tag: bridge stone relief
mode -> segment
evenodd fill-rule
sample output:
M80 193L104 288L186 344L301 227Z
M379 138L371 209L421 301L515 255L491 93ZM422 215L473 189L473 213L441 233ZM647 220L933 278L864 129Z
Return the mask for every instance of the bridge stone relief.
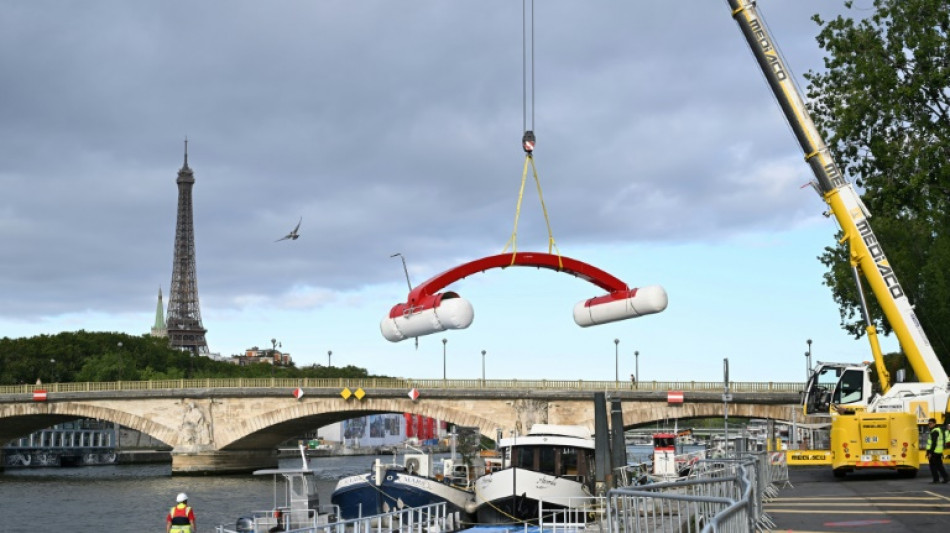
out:
M207 449L213 447L214 442L213 435L213 423L210 417L210 402L197 402L193 400L184 400L182 404L182 421L179 430L180 439L178 448L182 450L189 448L193 450ZM206 408L205 404L209 404Z
M483 435L495 440L499 429L505 436L512 432L525 433L536 423L579 424L594 428L592 395L539 397L523 390L517 395L492 393L479 396L445 393L440 397L411 400L401 391L391 394L371 393L361 401L328 394L309 394L298 400L288 393L277 396L274 390L257 397L244 391L240 396L233 396L233 391L196 390L185 395L179 390L138 396L95 393L63 393L61 397L44 403L0 396L0 442L5 442L60 422L76 418L93 418L114 422L157 439L172 447L172 470L174 474L243 472L276 466L276 448L280 443L318 427L362 415L385 413L411 413L435 418L459 425L478 427ZM699 401L668 405L665 401L624 399L623 404L624 428L676 419L723 416L722 401ZM795 404L759 403L752 402L729 404L729 416L785 420L802 419Z

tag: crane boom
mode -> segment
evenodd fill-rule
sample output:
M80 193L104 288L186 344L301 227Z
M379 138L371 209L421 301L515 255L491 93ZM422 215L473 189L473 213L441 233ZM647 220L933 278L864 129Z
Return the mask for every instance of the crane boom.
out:
M852 185L843 177L812 120L788 69L753 2L749 0L727 0L732 10L733 17L738 24L788 122L795 135L816 178L813 184L830 208L844 234L842 242L848 241L851 264L857 266L869 285L897 337L911 367L921 383L947 383L948 377L936 354L868 221L870 214ZM873 325L868 321L868 332L883 389L886 393L889 386Z

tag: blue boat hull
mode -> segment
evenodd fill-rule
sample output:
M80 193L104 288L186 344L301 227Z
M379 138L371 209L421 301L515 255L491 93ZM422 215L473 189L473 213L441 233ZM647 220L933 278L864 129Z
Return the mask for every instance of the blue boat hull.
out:
M342 517L348 519L382 513L401 508L416 507L445 502L449 513L459 513L463 522L474 522L474 505L471 492L430 478L406 473L400 470L386 470L381 484L377 486L371 474L355 476L341 480L331 497L331 503L338 506Z

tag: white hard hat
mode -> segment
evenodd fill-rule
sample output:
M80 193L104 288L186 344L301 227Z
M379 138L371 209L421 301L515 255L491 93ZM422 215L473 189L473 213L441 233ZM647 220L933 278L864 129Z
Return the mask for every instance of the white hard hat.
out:
M188 500L188 497L186 493L179 493L177 496L176 501L179 503L184 502Z

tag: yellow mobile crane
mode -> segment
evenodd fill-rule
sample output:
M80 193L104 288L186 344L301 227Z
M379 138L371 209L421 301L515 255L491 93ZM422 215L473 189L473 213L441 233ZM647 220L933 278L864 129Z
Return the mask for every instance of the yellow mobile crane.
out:
M931 416L942 424L950 398L950 385L947 373L940 363L868 221L870 214L852 185L843 177L813 122L788 70L755 6L751 0L727 0L737 23L795 135L815 176L812 186L829 206L844 235L842 241L847 243L880 387L879 392L873 390L869 365L818 362L806 386L803 402L805 414L826 414L831 417L831 463L836 478L860 469L890 469L908 477L916 476L920 463L919 428ZM870 319L860 280L863 275L894 331L918 381L911 383L892 383L884 362L875 328Z

